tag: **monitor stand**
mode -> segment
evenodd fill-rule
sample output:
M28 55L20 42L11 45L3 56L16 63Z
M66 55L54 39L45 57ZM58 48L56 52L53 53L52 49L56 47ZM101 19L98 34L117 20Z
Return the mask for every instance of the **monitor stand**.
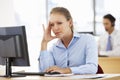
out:
M0 74L0 77L25 77L25 75L21 75L15 74L13 76L12 71L12 66L11 68L12 58L8 57L9 58L4 58L6 59L5 64L6 62L6 71L5 75L3 75L1 76Z

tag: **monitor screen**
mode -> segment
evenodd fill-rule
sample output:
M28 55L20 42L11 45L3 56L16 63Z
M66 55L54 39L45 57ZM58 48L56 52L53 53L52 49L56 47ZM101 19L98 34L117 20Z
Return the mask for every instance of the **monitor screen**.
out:
M7 67L8 65L11 66L30 66L29 60L28 49L27 44L26 33L25 26L15 26L11 27L0 27L0 59L1 57L0 61L1 59L0 64L5 64L6 64L6 70L8 69ZM6 74L7 76L11 76L11 72L9 73L8 71ZM5 63L10 63L8 64Z

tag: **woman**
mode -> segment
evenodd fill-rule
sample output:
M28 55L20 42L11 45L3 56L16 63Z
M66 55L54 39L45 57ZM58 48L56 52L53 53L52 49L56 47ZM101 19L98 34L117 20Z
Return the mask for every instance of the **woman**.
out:
M95 74L97 71L98 63L97 46L95 41L93 37L93 36L86 34L75 34L73 31L73 23L71 15L67 9L62 7L54 7L50 13L50 18L48 27L45 29L43 25L44 30L44 34L43 39L41 45L41 50L39 59L39 63L40 69L43 73L44 71L48 72L56 72L63 73L68 74L66 73L83 74ZM48 50L47 47L48 42L57 38L57 42L55 42ZM52 36L51 33L51 29L55 35L56 36Z

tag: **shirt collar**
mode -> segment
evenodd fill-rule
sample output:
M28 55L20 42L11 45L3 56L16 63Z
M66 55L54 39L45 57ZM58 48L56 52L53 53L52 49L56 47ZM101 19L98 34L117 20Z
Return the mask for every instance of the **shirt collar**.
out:
M70 43L69 42L69 47L70 45L73 41L75 38L79 38L80 37L79 33L73 33L73 37ZM61 40L59 38L56 44L57 47L64 47L64 46Z
M109 35L112 36L116 35L117 31L117 30L114 29L112 33ZM108 31L107 34L109 37Z
M111 36L113 36L117 34L117 30L113 29L115 30L111 33Z

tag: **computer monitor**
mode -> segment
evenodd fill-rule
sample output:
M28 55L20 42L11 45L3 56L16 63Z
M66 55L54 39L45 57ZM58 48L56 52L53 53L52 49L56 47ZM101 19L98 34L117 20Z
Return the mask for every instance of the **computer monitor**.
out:
M25 26L14 26L12 27L0 27L0 56L3 60L1 61L3 61L2 65L5 61L6 68L6 72L5 77L11 77L16 76L12 74L12 70L11 66L30 66L29 59L28 51L27 42L26 35Z

